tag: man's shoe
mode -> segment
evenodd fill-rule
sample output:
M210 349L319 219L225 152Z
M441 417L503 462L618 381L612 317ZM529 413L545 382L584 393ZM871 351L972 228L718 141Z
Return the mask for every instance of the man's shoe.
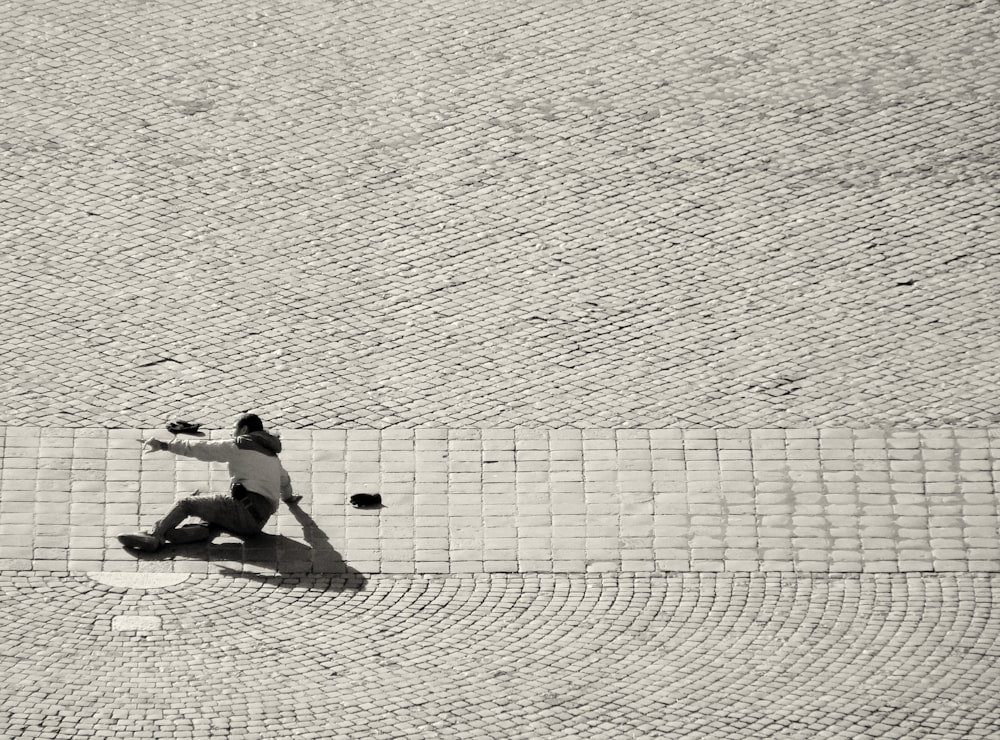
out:
M122 534L117 537L118 541L127 548L147 552L154 552L160 549L164 544L163 540L150 534L138 533L140 534Z
M217 534L209 524L205 523L192 523L176 528L165 534L165 539L172 544L187 544L205 541L212 539Z

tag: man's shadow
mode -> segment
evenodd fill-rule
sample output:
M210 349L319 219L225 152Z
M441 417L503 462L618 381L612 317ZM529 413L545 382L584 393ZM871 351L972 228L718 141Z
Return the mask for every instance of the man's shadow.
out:
M302 527L304 542L283 535L261 534L246 539L225 532L215 540L186 544L174 544L154 553L132 553L147 560L201 559L218 564L220 574L279 585L304 576L329 578L328 588L359 591L364 589L367 579L363 574L348 565L341 555L332 546L327 535L307 513L296 504L289 504L288 508ZM227 563L240 563L256 567L262 570L231 568Z

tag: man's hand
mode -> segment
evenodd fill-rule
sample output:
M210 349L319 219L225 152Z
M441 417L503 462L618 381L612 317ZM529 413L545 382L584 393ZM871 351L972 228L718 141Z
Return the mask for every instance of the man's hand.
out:
M167 449L167 443L154 438L145 441L145 451L149 452L162 451Z

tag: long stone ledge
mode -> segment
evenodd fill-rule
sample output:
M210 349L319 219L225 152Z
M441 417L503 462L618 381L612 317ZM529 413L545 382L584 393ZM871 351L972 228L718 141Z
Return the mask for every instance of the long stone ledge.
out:
M162 453L143 455L140 440L159 432L152 430L65 429L10 427L4 429L0 476L0 565L4 570L313 573L646 572L726 571L887 572L1000 571L1000 514L996 494L1000 428L870 429L828 428L770 429L487 429L285 430L282 458L303 501L301 509L282 509L259 540L218 539L212 546L187 546L139 558L121 549L114 535L151 527L175 499L195 490L225 492L226 468ZM351 508L348 498L354 493L381 493L384 507L373 511Z

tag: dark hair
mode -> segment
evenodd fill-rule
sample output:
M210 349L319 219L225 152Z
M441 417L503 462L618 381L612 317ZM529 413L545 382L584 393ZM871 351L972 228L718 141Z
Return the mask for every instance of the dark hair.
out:
M236 424L237 428L245 427L248 433L263 431L264 427L263 423L259 416L255 414L247 413L239 417Z

